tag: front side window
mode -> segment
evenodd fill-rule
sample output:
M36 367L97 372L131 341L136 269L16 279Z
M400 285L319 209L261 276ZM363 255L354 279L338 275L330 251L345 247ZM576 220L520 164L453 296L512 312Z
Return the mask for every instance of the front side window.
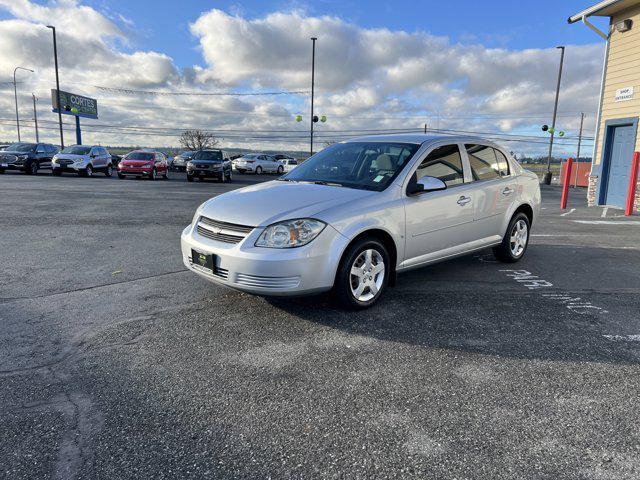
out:
M464 176L462 160L459 149L457 145L447 145L434 149L422 162L416 172L416 181L425 176L429 176L437 178L441 180L449 187L464 183Z
M496 151L491 147L483 145L466 144L465 146L468 156L474 180L487 180L501 178L501 171L496 153Z
M349 142L335 144L314 155L281 179L285 181L293 181L337 184L345 187L379 191L384 190L400 172L419 148L419 144L390 143L386 142Z

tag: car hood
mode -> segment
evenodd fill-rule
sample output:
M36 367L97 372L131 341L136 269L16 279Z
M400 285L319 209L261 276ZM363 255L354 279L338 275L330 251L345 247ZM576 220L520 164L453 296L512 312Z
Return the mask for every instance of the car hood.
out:
M213 198L205 203L202 214L216 220L248 226L266 226L276 222L289 219L313 217L323 220L323 212L360 199L376 193L370 191L341 187L278 181L271 181L228 192Z
M0 155L5 154L18 156L25 155L32 155L35 153L33 152L21 152L17 151L3 150L5 151L0 151Z
M59 153L54 156L58 159L64 159L77 161L78 160L84 160L89 158L89 155L68 154L63 153Z

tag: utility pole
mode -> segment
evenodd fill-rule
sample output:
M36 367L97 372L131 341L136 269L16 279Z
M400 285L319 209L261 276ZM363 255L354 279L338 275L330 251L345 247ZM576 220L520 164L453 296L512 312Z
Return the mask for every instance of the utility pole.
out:
M314 125L314 98L315 76L315 48L317 37L312 37L312 64L311 87L311 107L310 130L310 155L313 155Z
M18 102L17 91L16 74L17 70L21 70L28 71L33 73L34 70L19 66L14 68L13 77L14 94L15 102L16 122L18 141L19 142L21 141L20 128L19 117Z
M36 103L37 99L35 95L35 94L32 93L33 102L34 120L35 125L36 143L39 143L39 134L38 127L37 114Z
M550 185L552 176L550 167L552 154L556 120L557 114L557 108L558 104L561 81L564 57L565 50L565 46L559 46L555 48L562 50L561 51L560 63L559 67L555 99L552 122L552 127L549 146L549 150L547 162L547 170L545 174L544 181L545 185Z
M53 35L54 59L55 64L56 84L56 96L59 121L59 127L60 137L61 149L64 149L64 142L62 120L61 111L62 107L60 104L60 92L59 77L58 62L57 47L56 30L55 26L49 25L46 27L52 29Z
M578 169L580 154L581 144L583 131L583 127L584 119L585 115L584 112L581 112L580 126L579 133L577 149L576 160L576 172L574 184L574 188L577 188L578 174Z

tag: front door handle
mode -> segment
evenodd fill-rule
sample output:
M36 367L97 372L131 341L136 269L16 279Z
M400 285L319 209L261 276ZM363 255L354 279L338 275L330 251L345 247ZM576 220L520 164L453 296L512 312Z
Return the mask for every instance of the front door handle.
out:
M470 202L471 201L471 197L462 196L461 195L457 201L457 203L462 206L463 206Z
M505 187L502 192L503 195L507 196L513 193L514 191L515 190L509 187Z

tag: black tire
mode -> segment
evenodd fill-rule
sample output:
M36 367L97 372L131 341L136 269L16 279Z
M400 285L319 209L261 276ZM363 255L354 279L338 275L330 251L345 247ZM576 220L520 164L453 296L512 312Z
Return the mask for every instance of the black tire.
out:
M25 170L25 174L30 175L36 175L39 168L39 166L37 161L32 161L26 166Z
M194 181L194 177L191 175L187 175L187 180L188 182L192 182Z
M163 180L167 180L169 179L168 174L168 170L166 171L165 172L162 178Z
M520 212L512 217L501 244L493 248L494 256L499 260L506 263L515 263L522 259L526 252L529 243L531 226L529 219L524 213ZM522 226L526 226L524 242L524 246L521 245L523 239ZM513 236L517 237L517 241L512 241Z
M93 175L93 167L90 165L89 165L83 170L85 171L80 171L79 174L81 176L88 177L92 177Z
M106 177L111 177L113 174L113 168L109 163L105 169L104 173Z
M60 176L62 175L62 171L59 169L52 169L52 175L55 176Z
M391 271L391 265L389 253L384 245L377 238L364 237L354 243L348 247L343 256L337 272L334 287L334 291L338 301L344 307L351 309L362 309L370 307L378 301L387 287ZM384 266L384 271L379 273L383 275L380 285L374 295L369 286L365 287L364 293L373 294L372 298L363 300L355 297L352 288L354 279L357 284L357 278L352 278L351 270L354 265L367 250L371 250L377 252L382 259ZM373 280L375 284L377 279L376 274L372 273L368 280ZM374 268L375 264L371 266Z
M118 174L117 174L119 179L124 180L122 179L126 179L126 175L122 174L123 173L118 172Z
M261 175L263 171L261 166L257 166L255 170L255 174L257 175Z
M152 181L155 181L157 173L155 168L154 168L148 178Z
M284 171L284 167L283 166L279 166L277 170L277 174L280 175L282 175Z
M5 170L4 169L0 169L0 174L4 174L5 172Z
M227 179L228 182L232 182L232 171L230 170L228 174Z

